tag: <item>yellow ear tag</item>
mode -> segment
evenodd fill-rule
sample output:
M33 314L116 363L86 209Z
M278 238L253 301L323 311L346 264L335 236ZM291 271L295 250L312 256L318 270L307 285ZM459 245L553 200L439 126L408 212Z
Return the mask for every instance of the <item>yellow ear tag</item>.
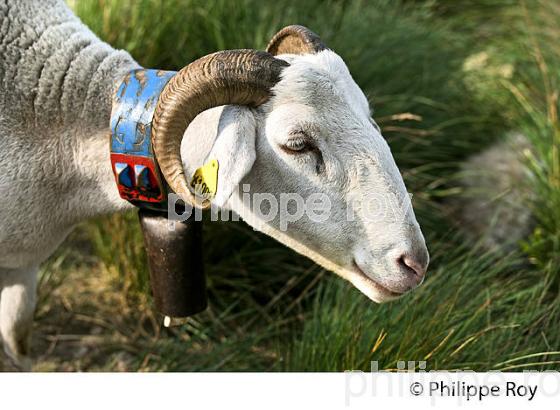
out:
M196 194L206 199L212 199L215 195L217 191L218 175L219 164L217 160L213 159L195 171L191 182L191 186L194 190Z

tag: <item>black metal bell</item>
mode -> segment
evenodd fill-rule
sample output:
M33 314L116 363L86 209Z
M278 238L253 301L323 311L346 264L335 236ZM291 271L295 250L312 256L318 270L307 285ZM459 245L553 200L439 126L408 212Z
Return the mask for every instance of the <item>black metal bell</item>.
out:
M166 316L167 325L171 318L180 318L190 316L206 309L207 303L206 281L203 269L202 250L202 221L195 221L194 215L184 222L174 222L174 229L170 229L170 222L165 214L140 209L139 216L149 263L150 279L153 298L157 310Z

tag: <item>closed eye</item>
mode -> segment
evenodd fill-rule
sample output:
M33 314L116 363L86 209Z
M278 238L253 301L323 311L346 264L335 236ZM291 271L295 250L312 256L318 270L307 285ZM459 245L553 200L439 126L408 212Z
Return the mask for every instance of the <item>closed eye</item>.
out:
M282 150L288 154L294 155L301 154L317 150L316 146L313 142L306 134L300 133L293 133L290 137L284 144L279 145Z
M289 139L284 144L280 144L279 147L286 153L293 156L306 154L309 153L316 157L315 170L317 174L321 174L325 169L325 165L322 153L315 143L308 134L302 131L291 132Z

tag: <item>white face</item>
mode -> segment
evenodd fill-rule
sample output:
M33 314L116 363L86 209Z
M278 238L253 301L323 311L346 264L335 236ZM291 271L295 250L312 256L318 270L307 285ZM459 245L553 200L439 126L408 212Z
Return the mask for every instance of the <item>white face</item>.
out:
M371 299L378 302L394 299L421 283L427 267L429 258L424 239L414 215L406 188L386 142L370 115L367 99L351 77L342 59L331 50L312 55L283 56L291 65L284 70L282 79L273 90L274 96L262 109L262 119L257 119L255 150L256 158L253 166L241 182L249 189L243 205L240 196L233 195L231 206L250 224L347 279ZM279 207L274 218L275 206L270 206L271 193ZM313 206L323 207L321 212L313 211ZM268 193L258 200L256 194ZM252 201L245 200L250 193Z
M429 258L424 239L414 215L406 188L386 142L371 117L367 100L350 75L342 59L332 51L326 50L319 53L299 56L280 56L291 64L283 71L282 79L274 88L271 100L256 110L239 106L218 107L202 113L190 125L183 140L182 155L187 175L192 175L195 169L211 158L219 160L218 191L212 203L218 207L232 209L251 225L348 280L375 302L393 300L422 282Z

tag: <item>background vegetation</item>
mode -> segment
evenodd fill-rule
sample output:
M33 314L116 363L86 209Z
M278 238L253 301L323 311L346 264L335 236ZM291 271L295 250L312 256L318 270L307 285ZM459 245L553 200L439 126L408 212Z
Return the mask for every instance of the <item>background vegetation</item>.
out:
M398 302L376 306L346 283L242 223L214 223L205 225L204 255L209 282L210 309L173 329L164 329L149 299L146 262L135 214L112 216L82 225L43 270L34 349L39 357L35 370L253 370L322 371L370 368L370 361L377 360L383 369L395 369L399 360L426 360L428 369L510 370L560 368L559 298L560 214L560 128L557 109L560 74L560 6L557 2L504 0L417 1L311 0L75 0L70 5L92 30L115 47L127 49L143 66L176 70L197 57L222 48L263 48L270 37L282 26L297 23L309 26L345 59L356 80L370 98L377 118L414 197L414 205L433 257L426 284ZM534 230L521 242L487 249L463 234L468 227L458 226L448 204L468 198L459 181L462 161L513 131L524 133L534 150L525 152L525 171L532 194L525 204L534 214Z

